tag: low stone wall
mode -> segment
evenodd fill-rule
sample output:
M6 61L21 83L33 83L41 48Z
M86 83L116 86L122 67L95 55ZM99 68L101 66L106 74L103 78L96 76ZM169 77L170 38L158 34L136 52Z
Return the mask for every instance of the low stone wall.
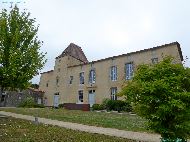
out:
M90 104L81 104L69 103L65 103L64 106L65 109L72 110L77 110L90 111Z

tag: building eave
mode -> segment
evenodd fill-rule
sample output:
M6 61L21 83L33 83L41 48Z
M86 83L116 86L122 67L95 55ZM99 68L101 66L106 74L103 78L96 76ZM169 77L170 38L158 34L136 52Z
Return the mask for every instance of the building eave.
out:
M90 62L82 64L75 65L73 66L69 66L68 68L74 67L78 66L91 64L104 61L117 58L119 57L128 56L134 54L145 52L157 49L163 48L168 46L177 45L178 51L179 52L181 61L183 61L183 57L181 48L179 43L177 41L175 42L171 42L173 43L166 44L159 46L157 46L150 48L137 51L124 54L119 55L106 58Z

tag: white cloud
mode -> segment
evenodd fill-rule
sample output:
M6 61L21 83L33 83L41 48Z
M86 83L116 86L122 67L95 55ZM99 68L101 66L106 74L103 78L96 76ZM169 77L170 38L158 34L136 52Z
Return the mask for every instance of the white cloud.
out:
M184 56L190 56L189 48L190 46L189 40L190 34L190 8L189 10L190 1L184 0L142 0L95 0L91 1L87 0L55 0L57 1L49 0L27 0L25 4L20 4L19 7L26 7L31 12L31 16L37 18L37 21L40 25L39 34L39 38L44 41L44 46L42 47L42 51L47 52L48 61L43 71L47 71L49 69L53 69L54 61L55 57L60 54L67 47L70 42L73 42L81 46L86 55L90 61L138 50L164 44L169 42L178 41L181 45ZM2 0L1 1L0 8L5 7L9 7L2 4ZM34 82L38 82L39 78L34 80ZM190 66L190 62L186 62L188 66Z

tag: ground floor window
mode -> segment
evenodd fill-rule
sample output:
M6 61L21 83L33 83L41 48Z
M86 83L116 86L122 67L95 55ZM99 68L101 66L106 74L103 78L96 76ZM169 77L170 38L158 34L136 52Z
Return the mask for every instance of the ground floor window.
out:
M83 102L83 90L79 90L78 93L78 100L79 102Z
M111 90L111 100L117 100L117 94L116 96L117 92L117 87L112 87Z

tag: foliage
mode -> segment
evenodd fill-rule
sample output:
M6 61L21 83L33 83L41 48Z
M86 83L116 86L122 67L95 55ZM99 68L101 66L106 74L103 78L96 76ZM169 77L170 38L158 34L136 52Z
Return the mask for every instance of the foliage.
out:
M162 138L171 140L180 139L185 140L190 133L190 73L190 68L184 68L182 64L173 64L173 58L169 57L165 57L160 63L153 65L140 65L137 70L133 79L133 80L129 81L120 94L126 95L127 100L131 101L137 114L145 118L149 121L149 128L156 132L161 134Z
M104 99L102 103L103 104L94 104L92 107L93 110L101 110L116 111L120 112L123 111L128 112L132 111L132 108L130 104L124 101L120 100L116 100Z
M105 110L106 108L107 103L111 100L107 98L105 98L104 100L103 98L102 104L104 108Z
M39 89L39 84L31 84L30 87L35 89Z
M18 107L31 108L42 108L45 106L42 104L37 104L34 100L34 98L30 97L28 97L20 103Z
M108 102L107 100L106 109L111 111L112 110L120 112L121 111L127 111L127 112L131 111L131 105L130 107L129 103L126 102L121 100L109 100Z
M111 136L102 135L98 134L93 134L85 132L72 130L50 125L45 124L41 124L41 123L37 125L34 124L30 121L8 117L7 119L1 119L0 124L0 130L1 142L98 142L96 141L105 142L132 142L132 140L125 139L123 138L119 138Z
M37 75L40 69L42 69L43 65L45 64L44 57L44 53L40 52L40 48L42 44L42 43L38 38L37 34L38 30L38 25L36 28L35 19L30 19L30 13L22 12L20 12L18 8L15 6L10 12L4 9L0 12L0 83L1 89L5 89L16 88L23 89L29 86L29 79L30 81L33 77L33 76Z
M64 104L62 104L64 103L60 104L59 103L58 108L64 108Z
M104 110L106 108L101 104L94 104L92 107L93 110Z

